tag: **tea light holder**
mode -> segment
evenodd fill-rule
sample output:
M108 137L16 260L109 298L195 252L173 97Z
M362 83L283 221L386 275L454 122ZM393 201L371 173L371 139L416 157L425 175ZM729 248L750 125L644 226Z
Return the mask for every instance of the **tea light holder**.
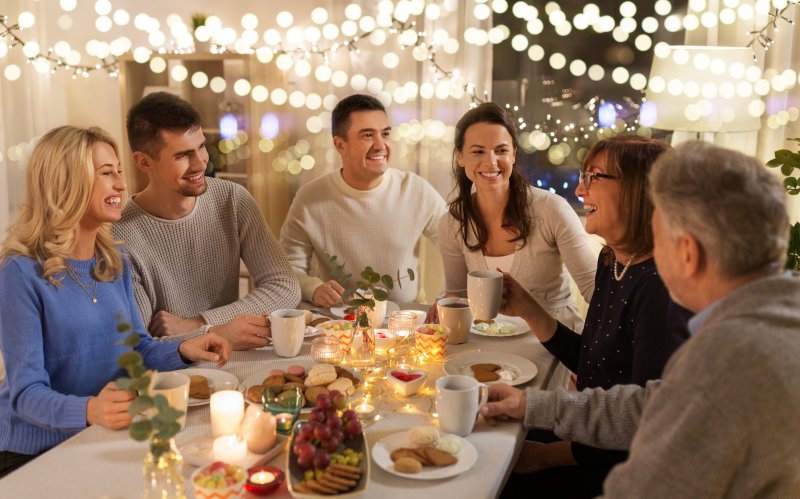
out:
M412 312L406 312L401 311L390 314L388 322L388 328L391 334L400 342L404 341L409 338L412 334L417 322L417 316Z
M236 465L242 464L247 455L247 445L246 441L241 439L236 435L225 435L214 439L212 448L215 461L220 461Z
M258 466L248 469L248 478L245 484L245 489L253 494L261 496L271 494L281 487L285 479L285 473L278 467L267 465L262 466Z
M311 346L311 357L315 362L333 364L338 364L341 362L343 355L341 347L341 343L338 338L330 336L323 336L313 340Z
M290 432L292 428L294 420L294 416L290 413L283 412L285 413L279 413L275 415L277 431L285 434Z
M370 403L367 399L363 399L359 404L353 407L353 410L356 414L359 420L373 420L376 413L376 409L374 405Z
M263 396L264 410L273 414L275 418L277 432L285 435L290 433L304 403L303 392L298 388L294 388L294 397L290 399L288 398L278 399L276 394L270 390L265 390Z

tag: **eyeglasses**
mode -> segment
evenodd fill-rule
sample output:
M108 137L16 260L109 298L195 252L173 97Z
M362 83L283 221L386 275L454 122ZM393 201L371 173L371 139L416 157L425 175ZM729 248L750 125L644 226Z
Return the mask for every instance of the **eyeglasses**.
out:
M620 177L602 173L594 172L590 173L581 171L579 173L579 182L582 182L587 190L590 189L593 182L595 178L599 178L616 179Z

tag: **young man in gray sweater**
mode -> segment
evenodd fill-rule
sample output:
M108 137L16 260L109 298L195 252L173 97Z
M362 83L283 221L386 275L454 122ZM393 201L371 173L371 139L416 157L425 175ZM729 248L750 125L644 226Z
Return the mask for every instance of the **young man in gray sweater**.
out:
M670 358L661 381L651 381L644 387L621 385L606 391L598 389L579 392L521 391L502 384L490 387L489 401L480 412L492 425L499 419L523 419L526 427L553 430L559 437L605 448L630 450L629 459L612 470L604 484L605 497L691 498L728 497L800 497L800 453L797 445L800 426L800 278L783 272L788 234L785 194L778 180L753 158L701 142L691 142L663 155L652 168L650 186L656 208L653 218L656 265L674 300L696 313L688 325L693 336ZM509 296L504 309L524 312L527 296Z
M300 288L287 259L265 222L253 198L245 188L232 182L205 177L204 173L209 159L199 113L187 102L169 93L157 92L145 97L130 109L127 118L127 133L136 166L148 176L148 186L129 200L113 230L115 237L123 240L131 258L135 296L142 320L153 336L165 339L182 339L211 330L228 339L236 350L266 346L271 332L266 315L277 309L296 307L300 300ZM254 290L239 299L239 278L240 258L253 276Z

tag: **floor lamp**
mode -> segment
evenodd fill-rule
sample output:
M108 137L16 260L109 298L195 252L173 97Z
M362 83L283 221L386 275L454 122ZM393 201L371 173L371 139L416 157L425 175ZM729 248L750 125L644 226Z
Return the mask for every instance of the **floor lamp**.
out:
M760 87L761 70L753 64L752 51L745 47L691 46L671 46L666 50L659 50L654 57L645 98L640 113L640 123L645 126L673 131L672 144L695 139L704 140L749 154L756 153L757 134L766 107L758 91Z

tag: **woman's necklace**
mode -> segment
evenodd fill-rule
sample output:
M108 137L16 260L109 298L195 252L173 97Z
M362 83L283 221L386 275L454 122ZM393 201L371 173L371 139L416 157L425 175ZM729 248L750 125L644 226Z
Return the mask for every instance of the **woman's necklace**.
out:
M613 267L613 274L616 281L621 281L636 257L636 254L632 254L624 266L621 273L618 273L618 263L615 255L615 259Z
M72 278L83 290L91 300L93 304L97 303L96 293L97 291L97 281L90 272L89 274L83 274L72 268L72 266L67 263L66 265L67 271ZM79 275L85 276L90 278L91 282L88 284L83 283L79 278ZM90 285L92 287L92 291L90 293L89 289Z

